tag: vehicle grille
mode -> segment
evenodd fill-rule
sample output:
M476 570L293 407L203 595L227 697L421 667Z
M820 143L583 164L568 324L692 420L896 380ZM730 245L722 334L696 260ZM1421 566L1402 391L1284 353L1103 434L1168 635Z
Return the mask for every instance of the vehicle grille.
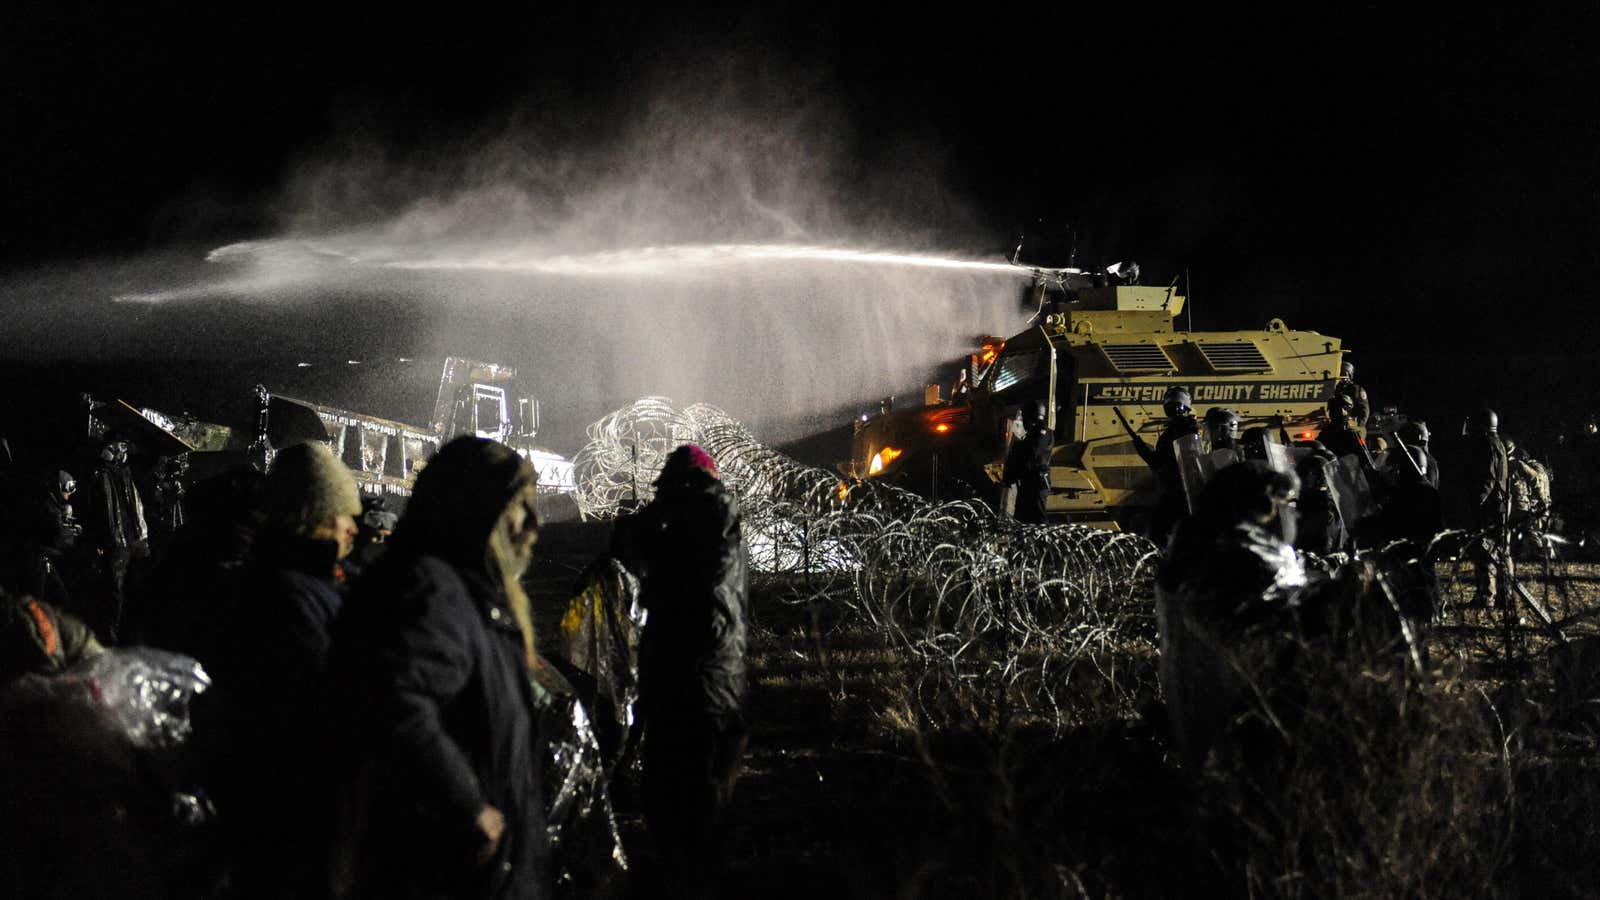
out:
M1138 343L1140 344L1102 344L1098 347L1110 363L1120 373L1124 374L1172 371L1175 367L1162 346L1158 344Z
M1219 373L1235 373L1269 371L1273 368L1254 342L1246 341L1232 342L1198 343L1197 347L1213 370Z

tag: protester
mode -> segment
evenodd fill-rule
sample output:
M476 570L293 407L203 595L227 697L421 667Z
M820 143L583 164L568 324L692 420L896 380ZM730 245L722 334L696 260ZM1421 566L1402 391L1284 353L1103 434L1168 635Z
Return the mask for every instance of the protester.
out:
M32 596L59 609L72 609L71 599L63 577L63 561L83 533L70 501L77 488L76 481L69 472L52 470L47 476L25 485L20 485L15 507L9 511L16 518L11 539L16 546L0 548L0 558L6 558L10 571L5 579L15 591Z
M337 561L350 552L360 497L348 469L322 444L306 442L278 451L263 487L265 521L251 559L235 618L228 626L223 653L208 663L216 680L219 715L225 729L217 785L218 800L229 823L235 854L235 880L241 895L252 897L315 897L325 893L327 848L331 841L331 784L323 758L328 754L321 722L325 708L324 678L332 623L345 598L336 570Z
M1208 484L1198 500L1196 512L1178 525L1157 575L1157 613L1161 647L1161 678L1175 742L1189 765L1201 766L1227 721L1242 703L1247 688L1242 675L1229 665L1227 656L1252 628L1285 617L1308 581L1292 547L1296 537L1298 480L1293 474L1277 472L1260 463L1246 462L1224 468Z
M734 787L748 734L744 713L748 635L747 561L741 539L741 518L737 502L720 481L714 460L697 445L682 445L670 454L656 483L656 497L625 527L629 538L622 542L632 565L642 571L641 600L648 614L640 647L641 705L645 721L644 802L646 821L659 855L666 896L713 897L724 860L722 818Z
M89 495L82 512L85 537L95 556L94 596L82 612L96 631L114 643L118 642L124 608L127 575L132 561L147 553L149 533L142 500L129 463L132 447L128 441L114 432L103 438L89 483Z
M185 503L187 518L148 577L139 607L137 636L145 644L192 656L208 666L220 660L228 630L238 614L238 602L249 580L253 548L264 522L259 503L264 476L251 466L241 465L194 485Z
M86 658L105 652L90 629L78 618L51 605L26 595L12 595L0 590L0 687L25 674L52 675L57 674Z
M376 497L364 498L362 502L363 513L357 523L358 527L354 549L344 563L345 572L352 578L357 577L375 563L387 548L387 541L397 524L399 516L391 507L389 498L384 494Z
M536 661L530 604L518 581L530 560L539 525L535 504L536 471L508 447L489 440L463 436L443 446L423 471L385 554L358 582L335 627L331 680L338 746L331 764L340 782L339 836L332 883L338 896L369 898L540 898L550 896L550 866L542 781L541 736L536 729L531 668Z

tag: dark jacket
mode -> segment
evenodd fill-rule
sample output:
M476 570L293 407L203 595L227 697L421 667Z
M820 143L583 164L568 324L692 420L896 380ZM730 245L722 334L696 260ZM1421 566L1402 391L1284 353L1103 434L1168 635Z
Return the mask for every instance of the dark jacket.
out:
M1318 555L1325 555L1346 550L1349 526L1334 482L1339 476L1339 461L1331 452L1316 443L1310 443L1308 452L1295 468L1301 484L1298 504L1300 519L1296 548Z
M1478 434L1465 437L1460 463L1459 489L1470 527L1482 527L1502 522L1504 518L1504 505L1507 497L1508 461L1504 446L1496 434Z
M1182 499L1184 491L1181 472L1174 446L1179 439L1199 433L1200 427L1194 416L1185 415L1170 418L1158 440L1153 451L1146 450L1142 440L1135 445L1141 456L1157 475L1166 495Z
M1007 454L1003 472L1003 480L1006 485L1018 484L1015 518L1023 523L1040 524L1045 523L1045 501L1050 491L1049 476L1050 461L1053 448L1053 437L1050 431L1042 425L1035 425L1029 429L1024 437L1013 442Z
M1409 540L1423 549L1444 528L1442 506L1438 490L1428 483L1426 478L1410 473L1402 475L1384 503L1381 512L1368 523L1364 523L1364 543L1380 547L1392 541Z
M238 877L248 896L314 896L326 882L327 849L332 839L333 783L326 765L328 696L325 681L332 625L345 596L333 573L338 547L333 541L276 540L259 543L243 579L240 597L225 628L220 652L204 662L215 676L216 692L198 714L203 722L217 722L220 731L207 738L218 748L217 802L230 823ZM218 602L218 610L228 611L229 604Z
M534 721L533 695L523 641L506 598L482 566L450 561L396 545L360 580L336 625L332 669L340 745L334 763L344 783L339 870L353 897L424 897L538 898L548 896L549 867L541 773L543 755ZM470 864L479 840L474 821L486 804L502 812L507 826L494 860L479 869Z
M94 546L110 550L133 550L143 548L149 538L142 500L135 485L132 471L127 465L103 464L95 469L89 481L89 498L81 511L85 533Z
M1350 405L1351 417L1357 425L1365 427L1369 420L1371 407L1367 392L1364 387L1348 379L1341 379L1335 389L1335 395L1345 397Z
M735 715L741 713L746 693L746 658L748 639L747 563L741 537L741 518L737 503L721 482L699 474L683 484L660 485L656 498L639 513L632 525L633 556L642 567L641 602L648 612L640 647L641 704L649 721L663 721L682 714Z
M1353 429L1338 424L1330 423L1319 430L1316 440L1336 457L1341 458L1350 455L1365 457L1365 446L1358 432Z

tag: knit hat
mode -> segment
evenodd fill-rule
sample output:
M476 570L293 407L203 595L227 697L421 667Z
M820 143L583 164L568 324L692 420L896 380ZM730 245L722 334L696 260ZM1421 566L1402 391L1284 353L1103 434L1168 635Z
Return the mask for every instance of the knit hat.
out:
M264 506L270 528L300 536L306 534L327 518L341 515L360 516L362 511L359 492L348 468L322 443L310 442L289 446L276 454L264 485Z
M704 449L694 444L683 444L668 455L656 484L682 481L694 470L702 471L713 479L721 480L714 460Z

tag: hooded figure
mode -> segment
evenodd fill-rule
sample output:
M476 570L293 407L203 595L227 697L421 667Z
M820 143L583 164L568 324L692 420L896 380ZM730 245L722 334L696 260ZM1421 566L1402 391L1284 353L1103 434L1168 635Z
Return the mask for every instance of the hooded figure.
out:
M340 817L333 880L337 896L385 898L537 898L550 896L551 878L543 792L543 746L536 724L533 671L536 661L531 610L520 583L537 537L536 470L506 445L465 435L444 445L423 471L386 552L358 582L335 627L331 672L337 746L331 765L339 781Z
M1006 486L1017 485L1018 489L1014 517L1020 523L1041 525L1046 523L1046 502L1050 492L1049 473L1053 438L1046 424L1046 410L1044 401L1030 401L1022 406L1023 437L1012 441L1004 464L1003 481Z
M20 518L18 533L20 555L14 577L14 589L60 609L71 609L71 601L61 573L63 557L73 547L83 530L74 515L71 499L77 489L76 480L67 471L52 471L41 484L35 483L20 499L16 509Z
M745 701L748 634L747 562L741 536L741 516L736 500L720 480L714 460L700 447L688 443L670 453L656 482L656 496L634 519L629 530L632 562L641 572L641 600L647 612L640 648L640 703L644 716L644 802L647 825L661 857L666 894L700 898L713 893L723 861L721 819L732 792L746 740Z
M344 591L335 566L349 552L360 507L358 491L349 470L321 443L292 445L276 454L263 486L265 523L248 562L235 610L224 628L221 653L203 662L214 671L217 693L212 702L222 723L217 799L231 825L237 884L249 897L313 897L325 892L326 849L331 841L331 784L324 761L327 751L322 723L327 708L324 682L333 622L344 601Z
M1177 526L1157 575L1157 613L1161 651L1160 675L1176 743L1190 765L1200 766L1226 724L1242 703L1248 687L1230 664L1229 655L1244 646L1249 632L1285 619L1309 581L1295 551L1297 477L1250 461L1222 469L1208 484L1199 499L1195 513Z

